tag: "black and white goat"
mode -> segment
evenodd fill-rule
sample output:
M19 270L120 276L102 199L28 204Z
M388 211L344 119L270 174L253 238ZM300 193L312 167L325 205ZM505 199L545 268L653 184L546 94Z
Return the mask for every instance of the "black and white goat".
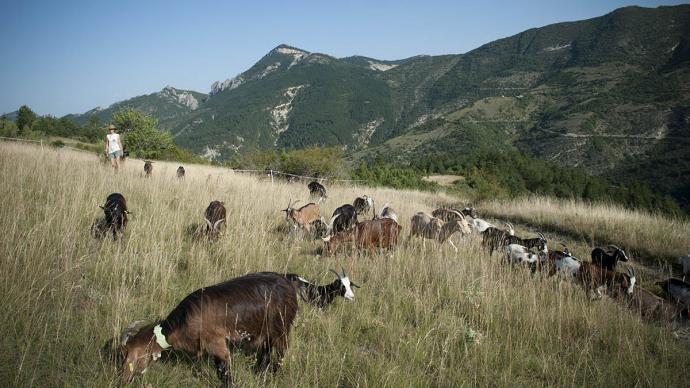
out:
M329 223L328 234L336 234L352 228L358 221L357 216L358 214L356 210L355 206L349 204L345 204L337 208L336 208L331 217L333 217Z
M370 212L374 205L374 200L366 195L361 196L363 197L358 197L353 201L353 205L358 215L362 215Z
M616 245L610 245L606 247L597 247L592 250L591 255L592 263L596 265L606 269L610 271L614 271L618 261L626 262L630 260L624 251Z
M325 187L319 183L315 181L311 181L307 186L310 192L311 199L312 198L319 198L319 202L327 198L327 195Z
M305 302L313 305L322 308L332 303L339 296L351 301L355 298L352 288L360 288L360 286L351 281L341 266L341 274L331 269L330 271L334 273L338 278L331 283L323 286L313 283L296 274L286 274L286 277L293 282L297 289L298 294Z
M533 272L540 268L545 261L548 255L548 249L545 243L536 254L530 251L528 247L517 244L510 244L505 247L506 257L506 261L513 264L528 264Z
M507 235L501 243L505 246L512 244L518 244L524 246L528 248L536 248L540 250L544 250L547 244L547 240L543 234L544 233L539 232L538 235L540 237L525 239L512 235Z

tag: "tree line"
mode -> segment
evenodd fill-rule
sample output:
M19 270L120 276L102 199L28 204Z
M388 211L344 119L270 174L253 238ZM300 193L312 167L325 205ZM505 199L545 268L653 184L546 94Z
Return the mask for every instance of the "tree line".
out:
M72 139L87 144L81 146L100 153L104 151L102 144L107 133L107 125L114 124L122 137L125 149L131 157L136 157L146 159L171 160L186 162L204 163L205 160L175 145L172 136L169 132L158 129L158 123L157 119L138 110L133 108L124 107L114 113L110 122L102 122L97 116L92 116L81 126L76 123L68 117L57 118L49 115L39 116L24 104L17 112L15 121L5 115L0 118L0 136L33 139L39 139L56 137ZM51 143L57 146L65 145L61 140L56 140Z

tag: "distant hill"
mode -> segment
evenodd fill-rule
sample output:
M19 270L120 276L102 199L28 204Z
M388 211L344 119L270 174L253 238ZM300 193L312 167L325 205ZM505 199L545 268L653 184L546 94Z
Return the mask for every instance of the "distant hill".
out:
M17 118L18 111L12 111L14 112L5 113L1 115L0 116L1 117L9 120L16 121L16 116Z
M225 159L254 148L288 147L299 148L310 145L338 146L344 148L352 161L381 158L398 163L413 163L419 156L434 155L441 158L481 147L514 149L568 166L578 166L595 175L603 175L625 184L640 179L661 191L672 194L683 203L690 203L690 5L654 8L626 7L593 19L548 25L489 43L462 55L417 56L394 62L359 56L338 58L285 45L273 49L248 70L232 78L212 84L208 96L191 91L161 92L128 100L104 109L74 116L79 121L94 113L104 120L121 105L134 106L157 116L162 126L174 134L177 144L210 158ZM194 98L198 106L178 102L181 92Z
M103 122L108 122L112 119L112 114L124 107L128 107L135 108L153 116L159 120L159 126L163 129L170 130L177 125L179 121L184 119L188 114L198 108L207 95L199 92L177 89L171 86L167 86L160 91L146 95L139 96L126 100L115 103L105 108L98 107L81 114L71 114L66 116L79 124L83 124L92 116L96 116Z

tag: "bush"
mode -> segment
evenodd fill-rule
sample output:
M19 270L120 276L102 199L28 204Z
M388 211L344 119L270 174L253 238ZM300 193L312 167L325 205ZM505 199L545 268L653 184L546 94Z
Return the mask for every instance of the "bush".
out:
M55 140L50 143L52 147L61 148L65 146L65 143L63 141L59 140Z
M119 111L113 114L113 123L121 132L124 147L129 151L132 156L147 159L162 159L173 150L174 146L170 133L157 130L157 120L151 116L147 115L140 111L132 108L121 108Z

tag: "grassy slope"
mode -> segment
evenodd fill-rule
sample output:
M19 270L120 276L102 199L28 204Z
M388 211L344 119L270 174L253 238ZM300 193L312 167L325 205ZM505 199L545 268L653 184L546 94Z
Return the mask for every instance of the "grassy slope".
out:
M389 254L358 257L343 253L331 258L317 257L317 243L287 241L281 232L281 210L289 198L305 198L304 186L266 183L209 167L187 166L187 180L180 182L173 178L176 165L156 162L152 179L141 178L142 163L131 159L119 175L95 161L95 156L12 144L0 144L0 236L3 306L0 318L0 380L19 386L33 385L88 386L116 385L113 365L99 357L99 348L133 319L163 317L191 290L239 275L261 270L292 271L322 283L332 280L326 269L344 265L354 280L364 284L351 304L341 300L325 312L301 305L283 371L265 379L250 372L251 358L235 352L232 370L239 386L343 386L560 385L631 385L682 386L690 376L688 349L673 340L667 329L648 325L608 301L588 302L578 286L533 277L524 271L506 268L480 251L476 238L459 239L460 254L414 241ZM419 210L429 211L436 202L451 200L430 194L366 188L332 187L324 213L364 192L383 202L393 201L407 236L410 215ZM126 194L133 215L124 241L99 243L88 236L89 224L100 214L97 205L113 190ZM153 366L137 384L193 386L216 384L216 376L209 362L174 360ZM192 243L184 237L184 228L200 219L205 206L213 199L223 200L234 219L221 242L211 247Z
M637 211L631 211L615 205L590 205L570 200L557 200L536 197L509 201L491 201L481 205L480 211L484 214L538 226L550 231L584 238L593 245L605 244L614 242L630 252L635 257L642 256L646 259L675 262L677 257L686 255L690 247L690 223L684 220L670 220L658 215Z

